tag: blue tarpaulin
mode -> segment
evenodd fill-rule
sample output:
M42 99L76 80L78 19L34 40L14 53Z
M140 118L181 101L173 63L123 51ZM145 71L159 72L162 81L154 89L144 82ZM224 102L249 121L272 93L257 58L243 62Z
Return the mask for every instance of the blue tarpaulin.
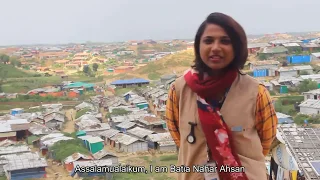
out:
M128 79L124 80L117 80L111 83L111 85L119 85L132 84L147 83L149 83L149 81L144 79Z
M287 59L288 63L295 64L297 64L310 63L311 59L311 56L309 55L300 55L296 56L287 56Z

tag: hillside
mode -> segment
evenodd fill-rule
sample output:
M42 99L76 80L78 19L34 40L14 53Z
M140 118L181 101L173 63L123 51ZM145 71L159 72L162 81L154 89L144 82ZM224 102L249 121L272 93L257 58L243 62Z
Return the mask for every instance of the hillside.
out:
M186 69L188 69L193 62L194 56L193 50L187 50L171 55L169 55L159 60L153 62L149 62L146 66L141 67L129 73L131 75L139 77L144 77L153 80L159 79L162 75L175 73L179 74L183 73Z
M27 77L31 77L33 74L25 72L22 70L16 68L10 65L2 64L1 62L0 67L0 78L18 78Z

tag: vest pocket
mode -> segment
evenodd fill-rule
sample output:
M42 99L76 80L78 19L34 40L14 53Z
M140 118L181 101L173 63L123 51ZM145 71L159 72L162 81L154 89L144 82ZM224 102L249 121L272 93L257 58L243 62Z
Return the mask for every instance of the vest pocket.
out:
M266 168L265 163L264 161L259 161L243 156L240 154L238 154L240 160L242 165L245 169L245 172L249 179L250 180L263 179L267 179L267 172Z

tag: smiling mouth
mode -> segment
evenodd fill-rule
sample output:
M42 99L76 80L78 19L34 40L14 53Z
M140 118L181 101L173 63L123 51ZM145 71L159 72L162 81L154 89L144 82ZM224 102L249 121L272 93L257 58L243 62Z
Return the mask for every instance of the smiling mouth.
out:
M213 62L218 62L222 60L223 58L221 56L217 55L212 55L214 56L209 56L209 60Z

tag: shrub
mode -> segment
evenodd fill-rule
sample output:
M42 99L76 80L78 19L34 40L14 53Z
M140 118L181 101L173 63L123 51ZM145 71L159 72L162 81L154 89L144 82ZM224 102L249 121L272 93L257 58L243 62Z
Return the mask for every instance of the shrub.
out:
M79 139L71 139L73 140L60 141L56 143L51 147L48 150L53 152L53 159L58 161L62 161L67 157L73 154L74 153L79 152L79 153L88 155L89 153L88 149L84 146L83 141Z

